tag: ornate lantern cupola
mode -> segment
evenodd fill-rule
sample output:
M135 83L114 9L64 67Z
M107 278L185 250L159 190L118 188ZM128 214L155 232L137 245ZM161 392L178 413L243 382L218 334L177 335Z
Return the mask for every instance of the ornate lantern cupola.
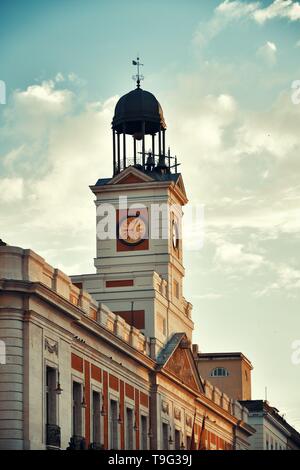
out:
M170 173L172 168L177 169L177 162L175 159L175 165L171 165L171 156L169 151L167 156L165 140L166 124L164 118L162 109L156 97L150 92L141 89L140 83L143 78L139 70L142 65L137 57L137 61L132 61L133 65L137 65L137 74L133 77L136 81L136 88L120 98L116 105L114 116L112 121L113 143L113 174L116 175L129 166L134 166L139 169L148 173L153 171L161 173ZM131 136L132 140L127 137Z

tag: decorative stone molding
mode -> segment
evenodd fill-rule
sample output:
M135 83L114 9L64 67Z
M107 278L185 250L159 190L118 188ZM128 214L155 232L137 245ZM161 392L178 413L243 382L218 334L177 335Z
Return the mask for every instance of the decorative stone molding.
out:
M226 410L227 411L229 411L230 404L230 400L228 396L224 393L222 393L221 400L221 404L222 408Z
M77 305L89 316L91 309L97 310L98 304L91 296L88 292L78 288L72 283L70 278L63 272L50 266L41 256L37 255L34 251L11 246L2 246L0 249L0 278L12 280L20 280L32 282L38 282L51 289L74 305Z
M55 353L56 355L57 357L58 355L58 342L50 340L51 339L45 338L45 350L46 350L51 354Z
M168 284L166 280L161 277L158 273L154 272L153 277L153 285L154 287L163 297L167 297L167 288Z
M188 415L186 415L186 425L191 428L192 426L192 417Z
M209 382L205 380L204 382L205 396L210 399L212 400L213 398L213 385Z
M191 303L185 300L187 299L183 298L183 306L186 317L188 317L190 320L192 317L192 309L193 307Z
M67 275L51 266L41 257L31 250L25 250L19 247L5 246L0 246L0 279L5 279L22 281L37 282L47 287L68 301L74 307L80 310L83 315L93 320L117 336L140 352L144 354L150 355L150 341L137 329L129 325L119 316L113 313L105 304L99 303L85 290L76 286ZM49 353L58 355L58 345L53 343L48 337L45 341L44 346ZM157 284L165 284L165 281L155 272L154 279Z
M125 321L122 317L118 316L116 316L114 326L114 330L115 334L123 339L124 333L124 327L126 322Z
M162 410L164 413L169 415L169 406L168 402L164 401L162 401Z
M181 410L179 408L175 407L174 410L174 418L177 420L181 420Z
M214 403L219 404L217 405L222 406L221 399L222 393L217 387L213 387L213 399Z
M114 332L114 327L116 316L114 313L108 310L107 314L107 318L106 327L108 329L112 332Z
M240 420L244 419L243 418L243 407L237 400L233 400L232 407L234 416Z

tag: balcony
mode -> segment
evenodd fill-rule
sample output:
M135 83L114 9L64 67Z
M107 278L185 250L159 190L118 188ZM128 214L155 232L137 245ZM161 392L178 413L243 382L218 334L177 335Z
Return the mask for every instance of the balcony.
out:
M100 443L96 442L92 442L89 447L89 450L102 450L104 449L104 445Z
M70 439L69 446L67 450L86 450L87 448L86 441L84 437L76 435L73 435Z
M59 426L51 424L47 424L46 427L46 443L47 447L52 448L60 449L61 445L61 430Z

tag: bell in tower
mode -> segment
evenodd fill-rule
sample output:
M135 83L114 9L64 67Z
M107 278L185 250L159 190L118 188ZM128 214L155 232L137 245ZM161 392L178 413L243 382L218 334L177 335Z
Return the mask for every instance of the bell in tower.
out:
M129 166L133 166L147 172L152 171L166 171L170 172L170 158L168 167L165 163L166 157L165 135L166 129L166 124L164 118L162 109L156 97L151 93L142 89L139 84L143 77L139 74L139 68L141 65L138 58L132 63L138 67L138 73L134 76L137 84L136 88L120 98L116 105L114 116L112 121L113 143L113 175L116 175ZM152 157L151 164L149 159L150 153ZM146 144L149 151L145 151Z

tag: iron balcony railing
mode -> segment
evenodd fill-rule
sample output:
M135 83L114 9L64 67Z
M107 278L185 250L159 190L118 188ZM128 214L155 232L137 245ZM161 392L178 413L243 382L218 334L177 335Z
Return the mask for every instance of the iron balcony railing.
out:
M61 430L59 426L51 424L47 424L46 427L46 445L49 446L59 448L61 447Z

